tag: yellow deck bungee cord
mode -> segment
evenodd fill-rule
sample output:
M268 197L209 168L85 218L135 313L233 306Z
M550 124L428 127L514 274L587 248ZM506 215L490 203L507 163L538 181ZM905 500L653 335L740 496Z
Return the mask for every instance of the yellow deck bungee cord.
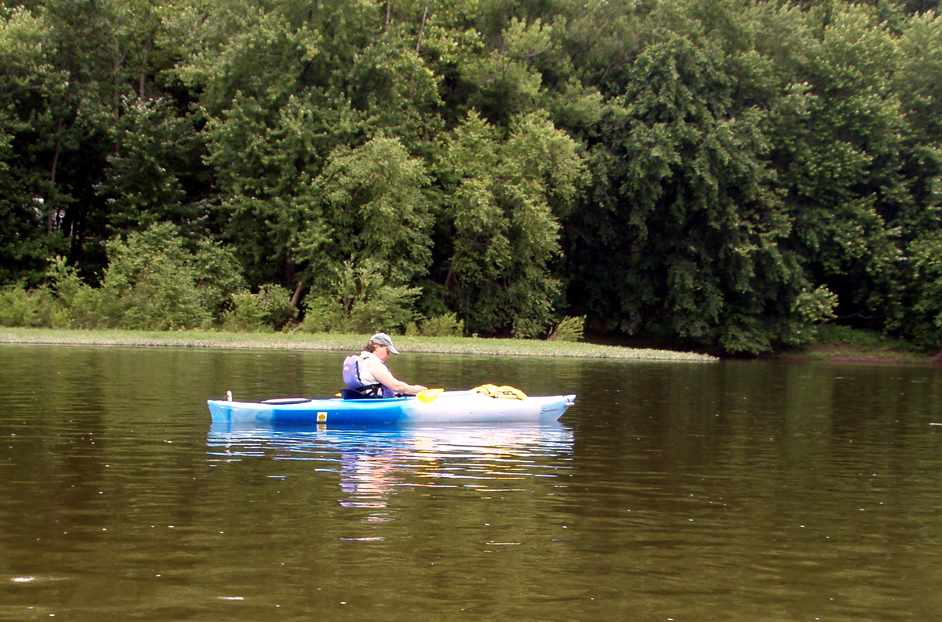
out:
M493 398L504 399L512 399L523 400L527 399L527 395L517 388L507 385L484 384L474 388L472 391L486 395Z
M527 395L517 388L507 385L484 384L474 388L470 391L497 399L510 399L523 400L527 399ZM444 389L438 388L426 389L418 393L416 397L420 402L428 404L434 401L443 393Z

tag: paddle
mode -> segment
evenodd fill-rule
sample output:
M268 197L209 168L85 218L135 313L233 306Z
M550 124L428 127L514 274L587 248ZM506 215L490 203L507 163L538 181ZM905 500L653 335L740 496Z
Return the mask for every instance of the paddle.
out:
M419 392L416 396L419 401L423 403L430 403L434 401L444 390L443 388L435 388L431 389L426 389Z

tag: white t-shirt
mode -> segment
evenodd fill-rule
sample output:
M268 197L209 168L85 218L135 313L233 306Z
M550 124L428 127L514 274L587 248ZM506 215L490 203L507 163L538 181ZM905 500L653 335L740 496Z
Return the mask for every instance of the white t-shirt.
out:
M374 370L381 370L391 375L385 364L377 357L372 353L363 350L359 356L358 369L360 381L365 385L382 384L374 375Z

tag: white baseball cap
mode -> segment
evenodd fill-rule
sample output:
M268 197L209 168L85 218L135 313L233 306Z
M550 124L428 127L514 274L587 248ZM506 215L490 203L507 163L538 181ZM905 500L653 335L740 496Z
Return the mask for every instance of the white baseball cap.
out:
M370 341L377 344L382 345L387 347L390 353L395 354L399 354L399 352L393 344L392 339L385 333L380 332L373 335L370 339Z

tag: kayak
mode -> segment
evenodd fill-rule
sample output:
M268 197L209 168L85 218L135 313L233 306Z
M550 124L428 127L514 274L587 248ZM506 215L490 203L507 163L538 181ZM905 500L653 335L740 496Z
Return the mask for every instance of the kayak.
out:
M352 425L402 425L452 423L478 423L529 422L544 423L556 421L575 402L575 395L528 397L521 399L496 398L473 391L441 391L427 396L359 399L325 398L321 399L289 398L272 399L261 402L242 402L230 400L207 400L213 424L232 423L268 426L313 426L317 424Z

